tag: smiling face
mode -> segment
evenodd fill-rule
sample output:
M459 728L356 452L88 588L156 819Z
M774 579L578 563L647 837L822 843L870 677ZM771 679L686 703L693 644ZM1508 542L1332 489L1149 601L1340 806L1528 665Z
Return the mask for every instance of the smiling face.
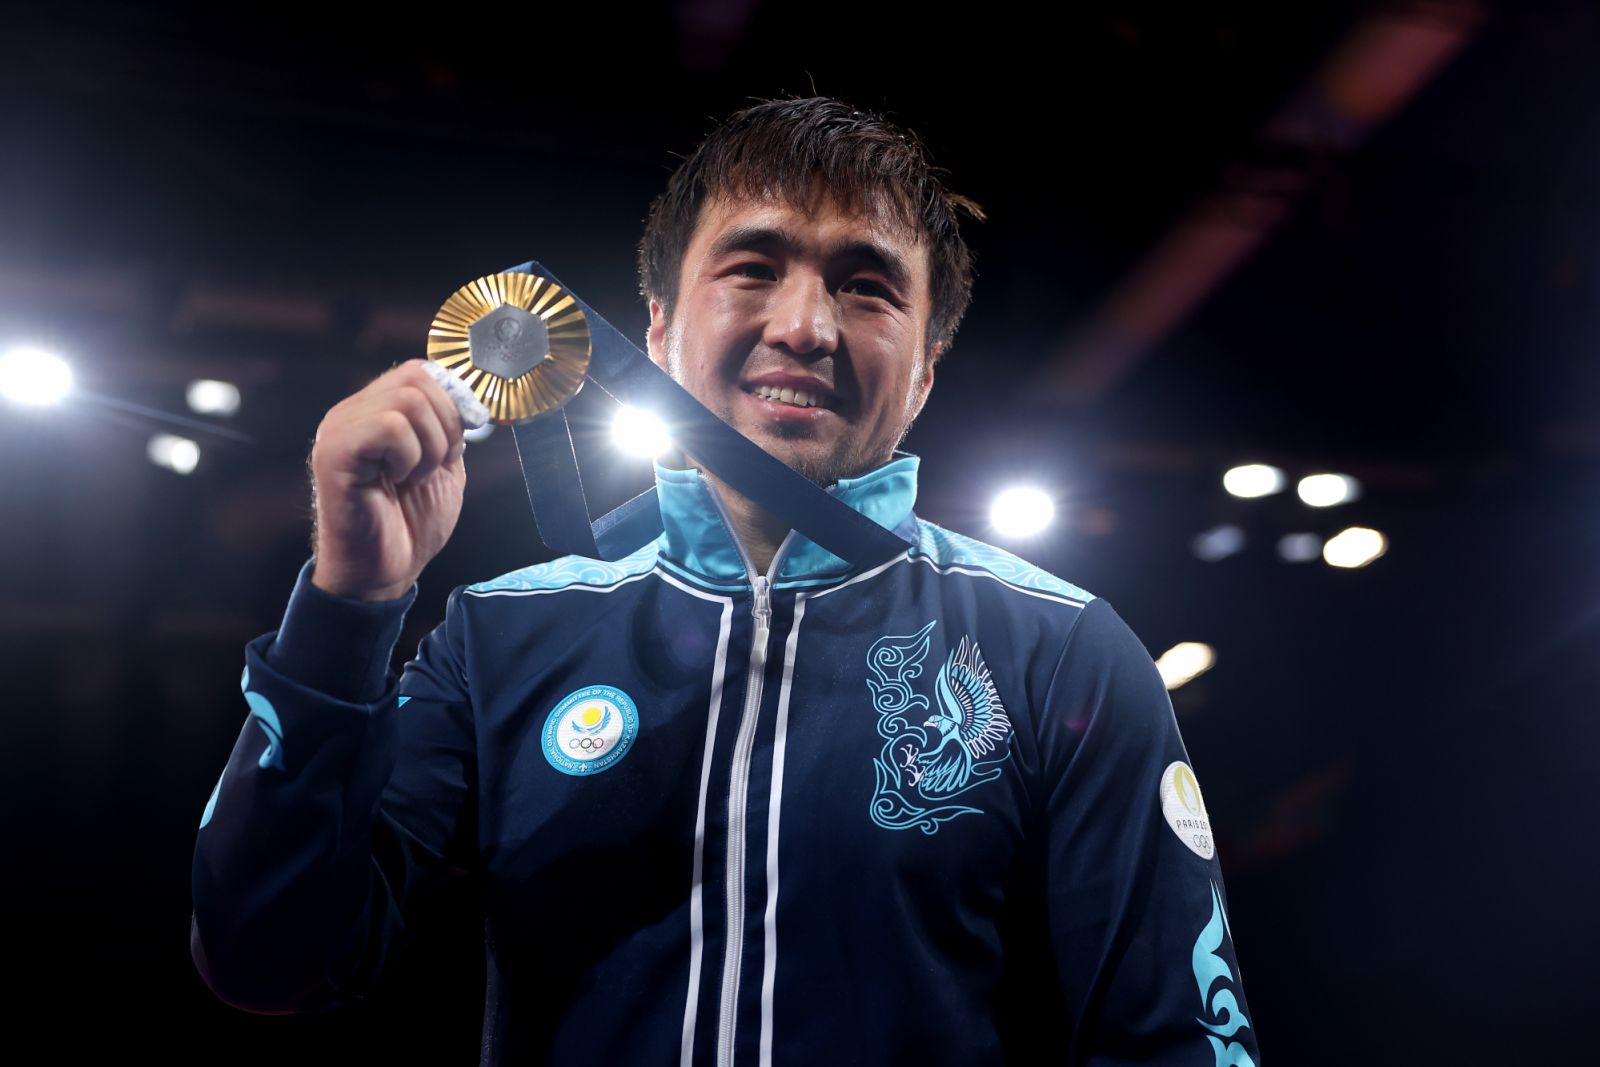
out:
M719 198L707 201L682 260L678 296L670 319L657 299L650 302L649 355L712 412L772 455L821 486L862 474L887 461L922 408L933 382L936 351L927 350L930 305L928 255L923 243L883 220L843 210L831 197L821 196L811 209L781 201Z

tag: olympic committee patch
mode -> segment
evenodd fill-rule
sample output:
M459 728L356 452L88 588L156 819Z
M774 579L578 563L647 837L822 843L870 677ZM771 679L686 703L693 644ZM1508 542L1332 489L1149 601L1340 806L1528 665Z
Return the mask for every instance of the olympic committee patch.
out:
M1216 853L1208 816L1198 782L1191 768L1181 760L1167 765L1160 782L1160 794L1163 812L1168 824L1185 846L1204 859L1211 859Z
M638 716L635 704L627 694L610 685L594 685L576 691L564 698L550 713L543 730L542 750L548 762L560 772L576 776L592 775L610 768L622 759L630 749L638 732Z

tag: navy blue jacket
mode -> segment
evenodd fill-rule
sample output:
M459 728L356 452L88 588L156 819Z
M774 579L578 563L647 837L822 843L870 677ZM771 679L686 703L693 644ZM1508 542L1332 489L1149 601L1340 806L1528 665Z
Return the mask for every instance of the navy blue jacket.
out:
M303 570L280 629L248 644L243 689L251 713L202 818L194 861L192 951L202 976L224 1001L255 1011L321 1010L367 994L433 888L470 870L481 874L489 940L483 1063L750 1064L1252 1064L1258 1062L1205 810L1163 684L1143 646L1107 603L1002 551L915 517L916 457L905 455L830 490L856 509L915 538L914 549L861 571L791 533L765 575L753 575L714 490L693 470L656 469L664 532L615 564L571 556L453 591L445 616L396 681L388 662L410 599L364 605L317 591Z

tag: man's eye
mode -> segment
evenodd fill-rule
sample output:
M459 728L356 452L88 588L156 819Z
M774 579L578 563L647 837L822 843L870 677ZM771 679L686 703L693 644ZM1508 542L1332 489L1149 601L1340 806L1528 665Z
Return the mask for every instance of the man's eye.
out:
M858 278L853 279L844 286L844 290L868 296L889 299L890 294L886 287L879 283L871 280Z
M737 264L733 269L733 273L739 276L767 280L775 280L776 275L773 269L765 264L753 262Z

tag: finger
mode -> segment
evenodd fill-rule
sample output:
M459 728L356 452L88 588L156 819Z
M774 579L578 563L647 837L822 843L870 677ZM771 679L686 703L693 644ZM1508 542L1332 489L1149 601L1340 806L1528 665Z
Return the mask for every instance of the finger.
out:
M390 402L410 422L420 449L419 458L410 472L403 480L409 482L419 482L426 479L444 463L452 445L450 433L427 392L421 386L407 385L398 389L392 394Z
M373 482L381 475L396 484L404 482L415 470L423 458L423 446L411 419L400 409L392 407L370 413L350 425L349 432L352 471L358 482Z
M435 362L423 362L420 369L442 388L459 415L464 429L468 431L482 427L488 422L489 415L488 410L465 383Z
M456 403L447 390L434 376L428 369L432 364L424 360L415 360L405 365L407 370L407 381L414 384L424 392L437 413L441 424L445 429L451 441L458 439L466 429Z
M453 436L461 425L460 416L448 395L441 396L442 391L432 377L422 369L425 361L413 360L395 367L346 401L358 410L371 411L395 406L398 396L409 390L416 390L428 400L442 426Z
M423 368L425 361L412 360L394 367L332 408L319 427L313 455L313 467L341 470L358 483L368 483L384 475L394 481L425 478L441 464L452 462L464 446L460 416L453 402ZM410 440L394 420L379 418L387 412L399 412L410 425Z

